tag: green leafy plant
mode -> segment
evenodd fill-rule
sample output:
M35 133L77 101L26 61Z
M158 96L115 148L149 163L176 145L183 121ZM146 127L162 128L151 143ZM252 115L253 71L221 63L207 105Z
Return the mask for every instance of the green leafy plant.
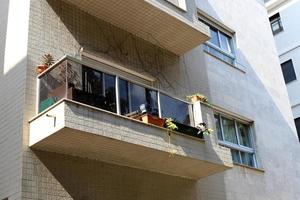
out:
M165 122L166 126L167 129L172 130L177 130L178 128L176 124L175 124L173 119L171 118L167 118Z
M42 60L43 65L47 65L45 66L49 67L54 64L55 61L53 56L49 53L45 54L43 56L43 62Z
M210 135L214 130L207 127L206 123L201 123L197 125L196 128L198 128L201 134L202 133L205 135Z

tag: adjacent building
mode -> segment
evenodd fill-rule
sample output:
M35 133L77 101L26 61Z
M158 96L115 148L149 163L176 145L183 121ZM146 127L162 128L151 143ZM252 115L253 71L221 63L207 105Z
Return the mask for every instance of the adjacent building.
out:
M291 109L264 2L260 0L234 0L229 2L216 0L132 0L128 1L106 0L1 0L0 13L0 149L0 199L10 200L21 199L117 199L238 200L242 199L269 200L294 200L299 197L300 173L299 145ZM193 95L198 98L189 101L186 97ZM205 127L214 131L206 134Z
M270 21L276 44L279 58L280 59L282 71L284 78L288 91L290 102L292 109L299 140L300 140L300 84L299 80L300 74L300 38L298 34L299 30L299 24L300 24L297 20L300 16L299 10L300 8L300 1L296 0L291 1L270 1L266 4L270 18Z

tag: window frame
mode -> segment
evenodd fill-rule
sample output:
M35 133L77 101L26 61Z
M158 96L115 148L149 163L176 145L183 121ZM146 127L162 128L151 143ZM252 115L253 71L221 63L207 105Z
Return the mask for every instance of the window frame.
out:
M295 125L298 138L299 142L300 142L300 126L297 126L297 122L299 122L300 122L300 118L300 117L298 117L294 119L294 121ZM299 120L299 121L298 121L298 120Z
M216 45L208 40L202 45L205 45L204 51L222 61L235 67L237 67L236 58L236 50L234 32L232 31L227 30L217 22L215 22L209 19L201 14L198 15L198 20L208 26L211 32L211 29L215 29L217 33L219 46ZM222 47L221 34L222 34L226 36L231 40L228 41L231 52L228 51L223 48ZM205 48L211 48L215 50L230 59L231 59L231 62L229 62L225 59L211 52L207 49Z
M167 2L180 9L184 11L187 11L187 5L186 0L175 0L178 2L176 3L171 0L164 0Z
M288 84L292 82L297 80L297 76L294 65L293 60L294 59L289 59L285 61L280 64L283 77L284 77L285 84ZM290 80L287 81L285 77L285 75L283 69L283 65L288 63L291 63L293 73L294 77L294 79Z
M217 134L217 136L219 145L221 145L229 148L238 151L240 163L233 162L237 164L240 164L255 168L259 168L258 164L256 154L254 139L253 123L248 122L248 123L242 121L230 116L224 115L220 113L214 113L214 116L218 116L218 119L222 138L219 138ZM234 122L235 135L237 139L237 144L230 142L226 141L225 138L223 127L222 118L223 118L235 121ZM249 128L249 139L252 147L246 147L248 146L241 145L238 130L237 123L240 123L248 126ZM244 163L243 162L241 152L252 154L253 164L255 165L251 166Z
M279 12L275 14L270 17L269 20L271 28L273 35L275 35L283 31L284 31L284 30L280 14ZM273 24L276 24L274 23L278 23L279 29L274 30L273 28Z

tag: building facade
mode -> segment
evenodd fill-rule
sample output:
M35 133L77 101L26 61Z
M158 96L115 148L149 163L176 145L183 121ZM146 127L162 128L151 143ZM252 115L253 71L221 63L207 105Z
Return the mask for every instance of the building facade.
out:
M1 24L0 33L0 67L1 71L0 88L0 132L1 136L0 177L0 199L179 199L224 200L253 199L258 200L297 199L299 195L300 171L299 146L292 114L273 39L266 10L262 1L245 0L225 1L143 0L122 1L108 0L33 0L27 1L1 0L0 15ZM54 56L55 63L45 71L39 72L42 56L49 53ZM167 118L172 118L178 129L170 130L170 126L158 123ZM204 134L196 128L203 122L214 132ZM204 94L208 100L199 95L197 101L187 101L185 97L199 92Z
M300 87L300 83L298 79L300 72L300 48L299 50L300 37L296 34L299 29L297 19L300 15L298 11L300 8L300 1L285 1L281 2L271 1L267 4L268 11L271 21L273 20L273 25L277 20L279 25L272 28L277 30L274 35L275 40L277 48L279 58L281 63L282 71L288 91L290 103L291 105L294 118L299 138L300 134L300 92L299 94Z

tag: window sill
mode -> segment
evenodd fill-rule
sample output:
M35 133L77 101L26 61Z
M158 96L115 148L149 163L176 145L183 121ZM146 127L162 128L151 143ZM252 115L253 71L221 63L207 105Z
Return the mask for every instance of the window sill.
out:
M234 162L232 163L236 166L237 166L245 168L252 170L254 170L258 172L265 173L265 170L261 168L252 167L247 165L242 164Z
M247 73L246 72L244 69L240 68L233 64L231 64L225 61L209 52L205 50L204 51L205 53L215 58L228 65L238 70L243 73Z

